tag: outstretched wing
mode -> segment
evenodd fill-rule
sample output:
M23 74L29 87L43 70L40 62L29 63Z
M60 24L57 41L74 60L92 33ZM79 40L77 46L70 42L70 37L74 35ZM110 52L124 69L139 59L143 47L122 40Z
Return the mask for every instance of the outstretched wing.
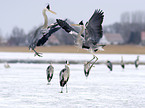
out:
M79 33L70 25L65 21L67 20L56 19L56 20L59 25L59 27L60 25L62 29L63 29L68 33L72 35L74 39L76 44L78 43L76 41ZM85 35L81 34L82 37L85 37L83 36Z
M40 38L41 36L42 38L42 35L41 30L43 26L40 26L40 27L36 29L31 40L29 45L29 49L35 49L36 46L38 41Z
M58 23L55 23L51 25L46 29L48 30L43 33L41 32L43 32L42 30L42 26L41 26L37 29L36 30L34 34L34 37L32 38L32 42L30 43L29 48L30 48L34 49L36 46L40 46L44 45L44 44L48 39L51 35L60 29L60 27L58 27Z
M67 33L76 32L74 29L74 28L71 27L66 21L67 20L56 19L56 20L60 27L61 25L62 29L64 29Z
M101 10L95 10L94 14L92 16L88 22L86 24L85 37L85 41L87 41L92 42L95 46L97 44L102 37L103 33L102 28L102 24L104 16L103 14L105 13Z
M36 47L37 46L41 46L45 44L45 43L51 35L52 34L59 30L61 27L58 27L54 26L56 27L51 27L48 33L44 34L42 38L38 40Z
M51 24L47 29L47 31L46 29L44 33L42 30L42 26L41 26L37 29L36 30L33 37L29 46L29 49L31 49L36 53L34 54L42 57L40 54L41 53L38 53L35 49L36 46L41 46L45 44L45 43L51 35L60 29L62 27L57 27L58 25L58 23L53 23L55 24Z

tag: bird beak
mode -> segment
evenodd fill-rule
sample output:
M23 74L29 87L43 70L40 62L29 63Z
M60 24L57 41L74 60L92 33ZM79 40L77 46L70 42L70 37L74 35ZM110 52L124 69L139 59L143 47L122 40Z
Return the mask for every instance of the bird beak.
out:
M81 26L78 24L71 24L71 26Z
M47 10L50 12L56 15L56 12L55 12L51 10Z

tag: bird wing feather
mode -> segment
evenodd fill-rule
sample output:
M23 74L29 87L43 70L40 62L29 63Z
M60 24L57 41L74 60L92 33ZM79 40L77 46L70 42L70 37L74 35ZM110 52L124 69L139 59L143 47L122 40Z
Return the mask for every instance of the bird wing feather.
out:
M42 34L42 26L39 27L39 29L38 27L34 33L34 35L31 42L29 46L29 48L33 48L33 50L36 46L40 46L44 45L44 44L48 39L51 35L60 29L60 27L57 27L58 25L57 21L56 23L50 25L47 29L48 30L44 32L46 33Z
M67 32L69 33L69 32L74 31L77 32L74 30L75 29L71 27L66 21L67 20L56 19L57 23Z
M59 75L60 81L63 79L64 79L64 72L67 70L65 68L61 70Z
M86 35L85 40L89 39L87 38L91 38L96 39L94 40L98 43L100 39L101 38L102 38L103 33L102 28L102 24L104 16L103 14L105 13L101 10L95 10L94 14L92 16L88 22L87 21L86 26L85 35L86 33L85 37Z
M36 46L41 46L45 44L45 43L51 35L60 29L60 27L56 27L54 28L50 28L49 32L43 35L43 37L39 39Z

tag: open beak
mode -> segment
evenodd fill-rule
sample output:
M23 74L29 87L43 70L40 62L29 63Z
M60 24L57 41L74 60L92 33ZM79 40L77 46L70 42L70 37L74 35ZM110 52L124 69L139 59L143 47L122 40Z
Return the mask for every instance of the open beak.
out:
M50 12L56 15L56 12L55 12L51 10L47 10Z

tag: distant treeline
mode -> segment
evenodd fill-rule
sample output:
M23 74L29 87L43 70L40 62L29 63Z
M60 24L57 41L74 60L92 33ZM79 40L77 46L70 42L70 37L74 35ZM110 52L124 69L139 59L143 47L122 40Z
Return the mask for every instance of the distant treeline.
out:
M34 34L36 30L39 26L37 27L35 27L31 30L30 30L28 34L25 33L23 29L18 27L14 27L12 31L6 40L3 40L2 36L3 37L1 34L3 33L0 32L0 45L3 46L29 46L29 45L34 37ZM45 45L74 45L74 41L73 37L64 31L65 30L60 29L60 30L53 34L52 35L48 40ZM74 23L69 20L66 21L71 24ZM50 24L53 23L55 22L52 22L52 18L49 22ZM74 28L78 31L79 31L79 28ZM41 35L40 36L41 38Z
M144 32L145 30L145 12L141 11L136 11L131 13L127 12L123 13L121 16L121 21L119 23L115 23L111 25L105 26L104 29L104 33L117 33L121 34L123 38L125 43L123 44L140 44L141 42L141 32Z
M103 26L103 32L106 33L118 33L122 35L125 43L123 44L140 44L141 42L141 32L144 31L145 31L145 12L140 11L136 11L131 13L127 12L123 13L121 16L121 20L120 22L105 26ZM22 28L14 27L12 31L6 40L3 39L2 33L0 30L0 45L3 46L29 46L34 35L35 30L39 27L35 27L26 34ZM48 41L45 45L74 45L74 38L63 30L61 28L59 31L55 33L50 37ZM69 22L71 25L73 22L69 20L66 22ZM75 28L75 29L79 31L79 28ZM48 22L52 22L52 20Z

